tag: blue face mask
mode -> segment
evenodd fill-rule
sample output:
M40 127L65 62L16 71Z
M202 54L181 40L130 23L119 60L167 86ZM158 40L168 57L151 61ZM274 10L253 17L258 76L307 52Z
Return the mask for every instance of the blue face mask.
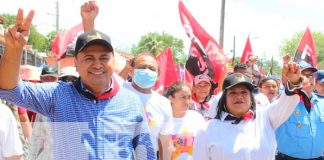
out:
M135 84L144 89L147 89L153 87L157 80L157 72L147 69L135 69L133 80Z

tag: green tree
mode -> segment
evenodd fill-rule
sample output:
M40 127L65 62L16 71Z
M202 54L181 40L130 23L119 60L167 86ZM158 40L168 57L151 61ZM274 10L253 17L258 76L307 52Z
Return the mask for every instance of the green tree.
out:
M270 59L271 60L267 59L262 59L258 61L258 65L262 67L266 74L270 73L271 71L272 68L272 75L276 75L281 76L282 67L280 66L278 61Z
M3 27L6 28L10 25L13 24L15 24L16 20L16 16L14 15L6 14L2 14L0 15L4 18L4 22Z
M160 53L166 49L166 48L171 47L175 63L178 64L184 64L186 60L186 55L183 50L184 48L184 44L182 40L175 37L169 34L162 32L161 34L156 32L153 33L151 32L147 34L143 36L142 36L138 44L137 45L133 45L131 49L131 53L135 55L145 52L149 53L155 56L159 55Z
M27 44L32 45L34 49L37 49L39 51L48 51L48 47L46 45L47 41L48 41L46 37L37 31L36 26L32 25L30 29L30 34L29 39ZM4 28L6 28L10 25L15 24L16 20L16 16L15 15L5 14L0 15L4 18L4 25L3 23Z
M43 35L39 33L34 25L32 25L30 29L30 36L28 40L28 44L33 46L34 49L36 49L41 52L45 51L49 51L47 49L47 38Z
M303 33L304 32L297 32L291 39L287 39L283 42L281 47L280 48L280 55L282 55L282 56L288 53L290 53L293 58L295 54L300 40L301 40ZM318 68L323 69L324 69L324 33L318 32L312 32L313 39L315 44L316 54L317 52L317 58Z
M276 75L281 76L281 72L282 68L279 64L279 62L275 60L273 60L273 63L271 59L266 59L262 58L258 60L257 63L258 66L262 67L266 74L270 73L271 69L272 66L272 75ZM230 59L228 62L228 68L232 68L235 66L232 66L233 59ZM234 65L238 63L240 63L240 61L241 57L235 57L235 61Z
M51 49L52 44L54 39L56 35L56 31L52 31L46 35L46 39L45 48L46 51L50 51Z

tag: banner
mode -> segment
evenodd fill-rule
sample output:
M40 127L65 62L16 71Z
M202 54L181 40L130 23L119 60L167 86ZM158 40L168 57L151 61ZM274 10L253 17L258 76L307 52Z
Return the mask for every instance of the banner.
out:
M156 58L160 68L160 72L159 77L156 83L153 88L158 92L161 94L163 94L164 89L168 87L174 83L180 80L179 73L180 73L177 68L177 67L174 63L172 53L172 49L170 48L168 48L158 56Z
M249 57L253 55L252 47L251 46L250 39L248 36L246 43L246 44L241 57L240 63L244 63L243 64L247 63L247 62L249 58Z
M68 46L75 40L79 33L83 31L83 27L82 23L81 23L68 30L63 32L57 35L53 41L52 46L52 52L58 56L58 60L59 60L64 57L64 53L65 53L68 47Z

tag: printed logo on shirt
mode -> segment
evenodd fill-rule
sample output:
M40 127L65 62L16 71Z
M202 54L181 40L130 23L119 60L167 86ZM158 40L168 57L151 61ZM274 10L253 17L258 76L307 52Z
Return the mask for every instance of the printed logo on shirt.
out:
M148 122L149 126L156 126L157 124L156 120L154 118L153 114L150 112L149 111L147 108L146 104L144 107L146 118Z
M191 134L185 133L187 132L185 128L184 130L185 131L179 134L176 134L172 135L172 138L175 149L176 148L174 152L172 154L172 158L175 159L179 157L180 155L185 153L189 155L190 156L192 156L193 148L194 136Z

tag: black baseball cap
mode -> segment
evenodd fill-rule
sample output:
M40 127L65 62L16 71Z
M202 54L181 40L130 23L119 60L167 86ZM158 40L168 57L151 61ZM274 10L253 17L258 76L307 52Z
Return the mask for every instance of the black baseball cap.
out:
M304 61L301 61L297 64L299 64L301 71L302 72L307 69L311 70L313 72L317 72L317 69L310 64Z
M233 73L233 74L226 76L225 80L224 78L223 87L223 91L239 84L242 84L246 86L251 92L254 88L252 82L252 80L243 74L239 73Z
M75 49L75 56L80 52L86 47L92 44L100 44L104 46L106 46L109 51L113 51L113 48L111 44L111 40L109 36L97 30L91 30L93 31L86 32L80 35L77 39Z
M44 66L41 73L41 77L50 76L54 77L58 77L58 71L56 67L48 66Z

